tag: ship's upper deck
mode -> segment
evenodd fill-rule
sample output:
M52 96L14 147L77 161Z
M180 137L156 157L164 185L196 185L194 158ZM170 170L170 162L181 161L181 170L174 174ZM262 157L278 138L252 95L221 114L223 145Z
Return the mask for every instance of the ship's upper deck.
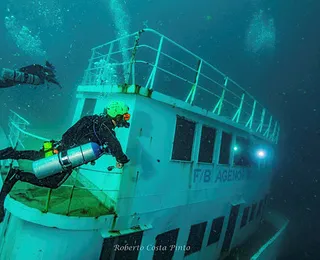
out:
M280 129L279 124L263 105L262 105L242 87L226 75L200 57L163 35L153 30L148 28L93 48L91 57L82 82L82 86L115 86L128 87L133 85L146 88L151 98L154 92L160 93L172 98L185 102L191 110L195 107L200 108L203 116L210 117L244 130L270 142L277 143ZM103 92L108 92L107 87Z

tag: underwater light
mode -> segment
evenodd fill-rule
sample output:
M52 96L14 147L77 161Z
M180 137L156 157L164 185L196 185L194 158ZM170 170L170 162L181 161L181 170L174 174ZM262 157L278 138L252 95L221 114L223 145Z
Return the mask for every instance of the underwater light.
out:
M233 150L236 151L238 151L238 147L236 146L234 146Z
M258 158L261 158L262 159L266 157L266 153L265 150L260 149L258 150L257 150L256 154Z

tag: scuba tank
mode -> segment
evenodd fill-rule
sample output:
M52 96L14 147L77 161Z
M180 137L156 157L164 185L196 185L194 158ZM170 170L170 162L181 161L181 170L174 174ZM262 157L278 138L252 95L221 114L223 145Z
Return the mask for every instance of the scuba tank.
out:
M91 142L84 145L79 146L68 150L59 152L59 153L33 162L32 166L32 170L36 177L40 179L56 174L63 171L73 169L84 164L91 162L97 159L104 153L100 146L95 143Z
M41 81L39 77L35 75L31 74L30 74L16 70L6 69L8 68L3 68L2 71L1 76L5 81L7 80L19 83L29 84L36 85L40 85L41 83Z

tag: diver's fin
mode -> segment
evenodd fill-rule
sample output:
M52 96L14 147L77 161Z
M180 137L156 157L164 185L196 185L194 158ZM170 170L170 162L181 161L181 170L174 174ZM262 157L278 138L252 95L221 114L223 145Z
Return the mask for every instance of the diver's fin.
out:
M55 69L56 71L55 66L53 66L53 64L48 61L46 61L45 66L55 71Z

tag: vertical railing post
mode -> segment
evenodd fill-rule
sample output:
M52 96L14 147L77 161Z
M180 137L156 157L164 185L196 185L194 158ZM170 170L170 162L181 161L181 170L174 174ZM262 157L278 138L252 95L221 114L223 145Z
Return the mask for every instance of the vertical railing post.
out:
M126 83L128 86L129 82L128 83L130 76L131 74L132 84L133 85L135 85L135 65L136 55L139 44L140 36L143 31L141 29L137 34L135 38L134 48L133 46L133 48L131 57L129 67L129 72L128 81Z
M68 202L67 211L66 215L69 216L71 204L74 192L75 187L73 184L71 190L70 198Z
M272 135L271 134L272 141L275 141L277 128L278 126L278 122L275 122L273 130Z
M47 213L49 208L50 201L52 193L52 189L50 188L48 191L46 203L44 211L44 213Z
M219 115L220 115L223 103L225 96L225 92L227 87L228 81L228 77L225 77L225 80L223 90L220 98L218 102L213 110L213 113L217 112L215 111L218 110L217 113Z
M278 144L279 137L280 131L280 126L278 125L277 133L276 136L275 143Z
M150 90L153 89L153 88L155 77L156 72L160 57L164 37L162 36L161 36L157 52L157 54L154 66L152 72L151 80L149 88Z
M131 66L131 77L132 85L135 86L135 61Z
M114 45L113 41L110 45L106 60L106 64L108 64L110 60L112 53Z
M197 70L195 80L193 85L185 101L185 102L189 102L192 106L194 100L197 87L199 79L199 78L201 71L203 61L201 60L199 60L197 66ZM189 101L190 98L190 103Z
M261 132L262 131L263 123L264 125L265 112L266 112L265 108L263 108L261 116L260 122L256 130L256 132Z
M241 113L243 105L243 101L244 101L245 94L242 94L242 95L239 107L236 112L232 119L232 121L236 120L236 123L239 123L239 120Z
M269 123L267 128L264 134L262 135L265 136L268 138L269 138L269 135L272 122L272 116L270 116Z
M251 115L245 126L246 127L250 126L249 127L249 129L252 129L253 117L254 119L256 104L256 100L254 100L253 106L252 110Z

